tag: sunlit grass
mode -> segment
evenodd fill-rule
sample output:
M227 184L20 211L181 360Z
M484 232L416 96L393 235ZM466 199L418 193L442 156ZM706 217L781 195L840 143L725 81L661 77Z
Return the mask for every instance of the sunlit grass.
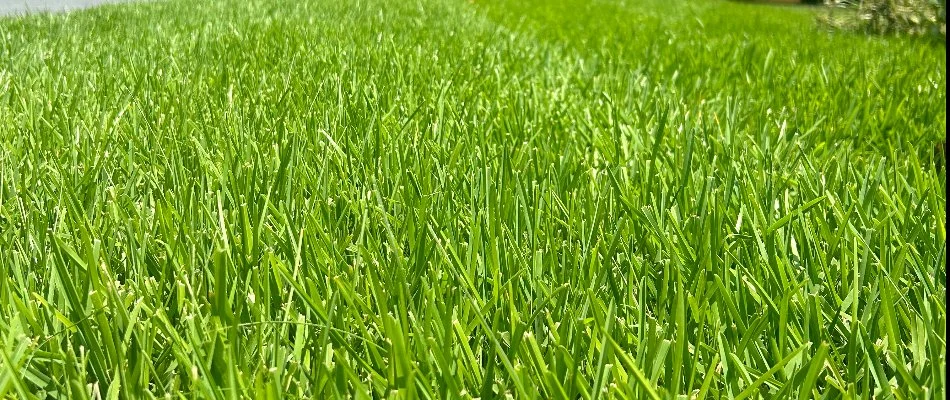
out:
M938 147L946 138L946 47L917 41L827 33L814 25L814 11L723 2L535 0L171 1L105 7L74 13L0 19L0 398L172 397L195 398L673 398L944 398L946 352L946 174Z

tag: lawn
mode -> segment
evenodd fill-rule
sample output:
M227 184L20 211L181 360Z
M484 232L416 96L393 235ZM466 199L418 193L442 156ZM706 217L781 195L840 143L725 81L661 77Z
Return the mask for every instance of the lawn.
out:
M612 0L170 0L108 6L71 13L0 18L0 398L539 398L562 399L845 398L940 399L946 394L946 170L942 144L946 137L946 47L923 40L829 32L814 23L818 9L714 1Z

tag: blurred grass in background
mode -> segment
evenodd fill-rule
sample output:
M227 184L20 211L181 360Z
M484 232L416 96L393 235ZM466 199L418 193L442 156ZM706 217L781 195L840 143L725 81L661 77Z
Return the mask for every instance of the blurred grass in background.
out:
M825 2L845 11L832 10L819 18L822 23L835 28L866 33L883 34L892 34L934 37L946 41L946 7L945 0L830 0Z

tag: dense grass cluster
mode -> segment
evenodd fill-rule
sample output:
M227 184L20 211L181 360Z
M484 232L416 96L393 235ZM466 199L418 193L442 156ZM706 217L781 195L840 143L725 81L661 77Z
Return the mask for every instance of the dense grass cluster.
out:
M714 1L502 0L201 1L173 0L0 20L0 397L365 398L692 398L944 398L946 351L946 174L939 146L946 138L946 47L903 39L829 34L814 26L815 11Z

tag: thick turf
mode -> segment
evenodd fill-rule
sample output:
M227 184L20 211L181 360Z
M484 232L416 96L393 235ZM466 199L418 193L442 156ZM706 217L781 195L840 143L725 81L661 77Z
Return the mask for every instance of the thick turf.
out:
M171 1L106 6L74 13L0 19L0 397L367 398L745 398L943 398L945 392L946 256L945 159L946 47L915 40L824 32L814 23L816 10L710 1L503 0Z

